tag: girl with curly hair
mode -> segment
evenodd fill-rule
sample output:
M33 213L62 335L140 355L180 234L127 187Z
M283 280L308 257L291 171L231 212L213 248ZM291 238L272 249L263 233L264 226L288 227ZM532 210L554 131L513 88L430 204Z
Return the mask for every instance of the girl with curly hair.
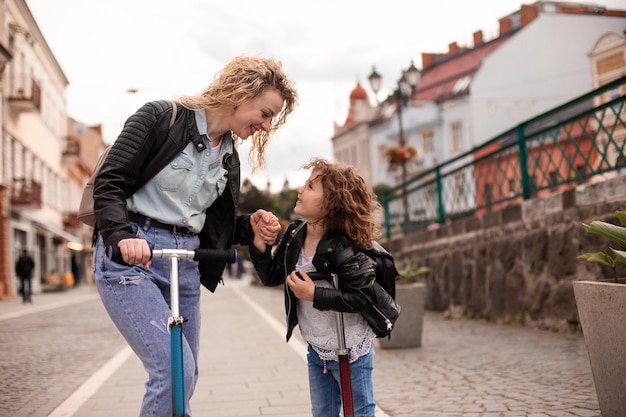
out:
M343 312L346 345L348 349L352 387L354 416L373 417L375 413L372 377L373 365L373 341L376 336L365 314L374 302L375 262L363 252L372 248L372 240L380 235L376 216L380 207L373 192L354 167L331 162L320 158L315 158L303 167L312 170L309 179L298 190L298 198L293 213L302 218L290 223L274 252L258 238L250 249L252 261L263 284L267 286L285 285L285 302L288 326L287 341L291 337L294 327L299 324L301 333L308 346L308 368L312 415L316 417L339 417L342 401L338 356L337 311ZM338 274L338 289L326 280L314 278L321 276L327 277L329 272Z

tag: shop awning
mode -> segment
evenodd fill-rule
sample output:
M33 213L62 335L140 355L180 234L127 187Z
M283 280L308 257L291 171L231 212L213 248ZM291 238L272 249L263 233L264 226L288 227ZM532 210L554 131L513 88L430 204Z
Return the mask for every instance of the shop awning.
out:
M34 227L48 232L62 240L80 245L83 245L83 239L66 231L58 224L60 221L42 210L23 210L20 215L32 223Z

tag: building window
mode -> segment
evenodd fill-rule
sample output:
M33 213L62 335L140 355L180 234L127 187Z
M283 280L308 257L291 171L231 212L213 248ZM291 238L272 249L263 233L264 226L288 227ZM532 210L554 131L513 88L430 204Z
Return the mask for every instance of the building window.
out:
M378 158L378 166L382 167L387 170L387 166L386 147L383 145L378 145L377 160Z
M463 199L465 192L465 180L464 176L462 172L461 172L454 174L453 180L454 184L454 196L455 200L459 201Z
M616 87L608 92L609 96L609 101L611 101L620 97L621 97L621 94L620 87ZM621 103L617 103L612 106L612 107L614 114L617 115L620 111L621 107Z
M424 153L434 153L435 151L434 138L434 134L433 130L427 130L422 133L422 148Z
M357 166L361 169L366 169L370 164L369 156L368 151L368 141L365 139L361 140L360 140L358 144L359 148L359 155L357 159L359 166Z
M456 122L451 124L451 149L453 152L462 150L463 146L462 147L463 142L462 131L462 122Z

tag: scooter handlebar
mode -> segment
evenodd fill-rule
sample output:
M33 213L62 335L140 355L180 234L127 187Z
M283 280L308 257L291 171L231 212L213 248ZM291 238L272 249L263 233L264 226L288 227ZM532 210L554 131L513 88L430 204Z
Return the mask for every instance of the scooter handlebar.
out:
M198 249L194 251L193 259L197 261L216 261L230 263L235 263L237 256L237 250L233 248L233 249L222 250L216 249Z
M193 251L181 249L151 249L151 253L150 260L156 257L167 258L174 256L181 258L190 258L196 261L210 261L232 263L236 263L237 253L235 248L223 250L217 249L200 249ZM124 261L119 247L115 246L108 246L106 249L106 256L111 260L119 264L131 266Z

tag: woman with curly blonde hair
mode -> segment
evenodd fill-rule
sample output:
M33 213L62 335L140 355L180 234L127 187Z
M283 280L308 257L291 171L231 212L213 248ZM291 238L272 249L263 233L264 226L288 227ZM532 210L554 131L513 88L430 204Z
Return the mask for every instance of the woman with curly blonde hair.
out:
M177 102L189 109L204 109L208 111L215 111L218 116L223 111L231 108L235 110L244 102L256 99L269 87L275 89L279 94L284 102L283 107L269 121L266 129L255 129L251 136L244 131L239 133L233 130L233 138L238 142L247 138L251 137L252 144L250 158L253 168L264 167L264 152L272 134L286 122L286 118L294 109L297 104L297 93L293 83L282 70L282 65L280 61L258 57L242 56L233 59L216 75L214 81L198 95L181 97ZM257 153L256 161L252 159L252 151Z
M148 374L140 416L171 416L170 352L166 324L170 312L168 259L150 259L151 248L195 250L199 248L227 249L236 244L248 246L257 238L267 244L273 244L281 228L275 216L263 210L239 216L240 164L236 144L251 137L253 145L248 156L254 168L263 166L266 147L273 133L284 124L296 105L298 96L294 85L284 72L280 62L272 58L240 56L227 63L205 90L195 96L184 96L172 101L160 100L146 103L127 120L122 131L108 153L94 183L94 209L96 220L94 263L95 282L104 305L112 320L142 362ZM179 313L186 319L183 346L185 409L189 416L189 400L197 383L200 321L200 296L201 284L213 292L221 279L225 263L181 259L179 266ZM117 264L105 256L106 247L118 247L126 265Z
M294 327L299 324L301 333L308 346L308 368L312 413L313 417L339 417L342 400L339 366L337 350L339 346L335 312L342 312L345 329L345 344L349 351L354 415L360 417L373 417L375 413L372 377L373 365L373 341L376 337L375 328L385 327L385 318L372 313L382 303L397 308L391 296L379 301L375 294L376 264L364 251L372 249L372 241L379 233L376 215L380 207L374 194L354 167L330 162L324 159L315 158L303 167L312 171L308 179L299 189L294 214L302 218L290 224L274 252L259 236L250 247L250 254L257 273L265 286L285 285L285 304L288 324L287 341L291 337ZM338 276L338 288L326 280L330 272Z

